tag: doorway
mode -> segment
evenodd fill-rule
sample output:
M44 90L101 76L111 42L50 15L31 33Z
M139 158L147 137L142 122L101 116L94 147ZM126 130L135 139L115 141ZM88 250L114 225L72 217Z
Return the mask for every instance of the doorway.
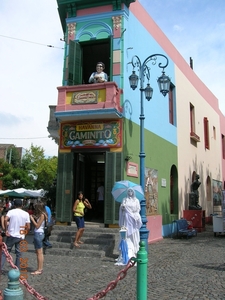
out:
M104 182L104 222L105 226L112 224L118 224L120 203L117 202L113 199L111 191L116 181L123 180L124 165L123 152L111 152L110 149L104 149L104 151L97 149L82 149L82 152L79 152L74 149L74 151L67 153L59 153L58 160L57 182L56 205L56 220L60 222L68 222L70 223L73 218L72 208L78 192L82 189L87 199L92 202L93 209L89 210L86 216L86 220L99 221L96 213L98 208L96 203L97 191L97 185L102 179Z
M73 188L74 200L77 199L77 195L79 191L83 191L85 197L88 199L92 206L92 209L90 210L87 209L85 213L85 218L87 221L98 222L104 222L104 204L98 202L97 195L97 190L102 182L104 187L105 177L105 152L84 152L80 153L74 153L74 181ZM102 214L99 212L102 211Z
M75 85L88 84L89 82L89 78L92 73L96 71L96 66L97 62L102 62L105 64L105 68L104 72L109 76L108 81L110 81L111 76L112 72L111 65L111 58L110 54L111 44L111 39L102 39L104 40L99 40L84 42L79 43L75 41L70 41L69 47L68 62L68 78L65 71L64 75L64 79L67 79L67 84L71 86L71 85Z

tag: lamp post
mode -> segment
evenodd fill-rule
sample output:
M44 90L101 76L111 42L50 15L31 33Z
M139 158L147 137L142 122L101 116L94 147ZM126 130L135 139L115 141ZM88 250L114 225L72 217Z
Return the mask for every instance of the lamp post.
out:
M165 75L164 69L168 66L169 60L165 55L161 54L155 54L148 56L142 64L140 59L137 55L133 56L131 63L133 68L132 74L129 76L130 86L134 91L138 85L138 80L140 79L140 125L140 151L139 155L140 159L140 184L145 191L145 163L144 140L144 118L145 120L144 111L143 96L143 92L145 92L145 97L149 102L152 97L153 91L150 85L149 80L150 82L150 67L147 65L150 64L155 65L158 57L165 59L165 65L159 62L158 67L162 69L162 74L157 80L160 91L165 97L169 91L170 87L170 81L169 77ZM148 241L149 231L146 227L147 220L146 215L146 199L144 198L141 202L141 212L140 212L142 220L142 226L140 229L140 240L145 242L146 249L148 252ZM148 81L146 89L144 86L145 76ZM135 74L135 67L139 72L139 76Z

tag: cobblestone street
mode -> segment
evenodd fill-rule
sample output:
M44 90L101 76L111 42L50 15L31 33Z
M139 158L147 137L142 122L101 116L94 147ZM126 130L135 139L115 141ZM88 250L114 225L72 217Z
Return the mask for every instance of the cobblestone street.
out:
M166 238L159 242L149 245L148 264L148 299L225 299L225 292L224 288L225 278L225 253L224 249L225 243L225 236L220 236L214 237L212 230L212 226L208 226L206 232L198 233L197 237L180 239ZM84 300L90 298L103 289L112 281L116 279L119 272L124 266L114 266L114 258L88 258L64 257L54 255L54 249L50 249L45 256L44 273L39 276L33 276L29 274L28 283L49 300L69 299ZM109 292L103 299L108 300L136 300L136 267L132 267L128 271L126 276L123 280L119 281L115 289ZM29 263L28 273L36 269L36 256L33 250L32 240L32 236L29 236L29 251L23 254L29 259ZM7 275L1 275L0 291L7 287ZM23 288L24 292L24 299L36 299L31 295ZM9 264L7 263L4 269L9 270Z

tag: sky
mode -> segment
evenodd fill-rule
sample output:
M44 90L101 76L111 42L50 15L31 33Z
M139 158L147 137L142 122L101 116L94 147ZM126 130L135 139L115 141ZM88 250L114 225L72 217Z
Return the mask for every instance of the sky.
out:
M57 87L62 85L62 79L64 44L61 40L63 36L60 20L58 14L56 0L0 0L0 144L13 144L18 147L29 149L32 144L43 148L47 157L57 155L58 147L53 140L48 137L49 105L57 105ZM219 100L219 108L225 116L225 86L224 82L225 66L225 0L139 0L155 21L188 63L192 56L194 71ZM46 47L50 44L54 47Z
M225 86L224 82L225 78L225 0L142 0L139 1L164 33L180 53L189 65L191 56L193 60L193 70L202 81L218 99L221 112L225 115Z

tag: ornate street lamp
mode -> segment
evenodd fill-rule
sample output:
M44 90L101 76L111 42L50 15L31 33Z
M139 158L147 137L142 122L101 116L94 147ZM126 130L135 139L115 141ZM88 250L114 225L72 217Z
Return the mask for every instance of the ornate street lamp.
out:
M149 56L145 59L143 63L141 63L140 59L137 55L133 56L131 63L133 67L132 74L129 76L130 86L134 91L138 85L138 81L140 78L140 89L141 93L140 110L140 151L139 155L140 159L140 184L145 191L145 163L144 140L144 120L145 118L144 113L143 96L143 92L145 92L145 96L148 101L150 101L152 97L153 92L152 88L148 82L146 89L144 86L145 75L149 83L150 78L150 67L148 66L148 62L155 66L157 58L158 57L162 58L166 60L165 64L159 63L158 67L162 69L162 74L157 80L160 91L165 97L169 91L170 87L170 78L165 75L164 69L168 66L169 60L165 55L159 54L154 54ZM147 220L146 215L146 199L144 198L141 202L141 212L140 212L143 224L140 230L140 237L141 241L145 241L146 249L148 252L148 241L149 231L146 227ZM138 77L135 72L135 67L139 73Z

